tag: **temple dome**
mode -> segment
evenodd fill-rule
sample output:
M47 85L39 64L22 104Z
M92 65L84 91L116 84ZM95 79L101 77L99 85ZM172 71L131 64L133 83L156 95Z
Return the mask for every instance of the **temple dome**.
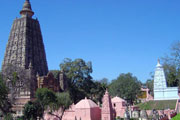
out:
M90 108L95 108L99 106L91 100L86 98L84 99L83 99L75 105L76 110L78 108L87 108L85 109Z
M110 100L114 103L123 102L125 102L125 100L117 96L113 98Z

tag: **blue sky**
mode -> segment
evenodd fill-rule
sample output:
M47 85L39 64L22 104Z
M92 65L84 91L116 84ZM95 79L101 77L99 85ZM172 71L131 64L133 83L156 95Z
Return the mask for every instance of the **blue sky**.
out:
M150 78L150 72L153 72L158 59L168 53L172 43L180 39L180 7L179 9L180 1L178 0L52 0L31 0L32 8L35 13L34 18L37 17L40 22L44 41L49 69L59 69L59 64L62 62L64 58L81 58L87 61L91 61L93 66L93 78L97 80L101 79L105 77L111 80L116 78L121 73L125 73L130 72L143 82ZM6 45L13 21L16 17L20 17L19 13L25 0L0 0L0 11L1 17L0 28L0 61L2 64Z

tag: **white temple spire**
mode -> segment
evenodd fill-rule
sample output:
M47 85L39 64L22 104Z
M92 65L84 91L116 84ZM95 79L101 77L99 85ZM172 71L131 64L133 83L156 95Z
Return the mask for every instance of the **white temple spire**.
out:
M157 67L162 67L161 63L160 65L160 60L159 58L156 66Z
M160 62L159 58L158 60L155 71L154 78L154 100L167 100L176 99L180 98L178 96L178 91L177 87L167 87L167 84L164 71L163 67L160 63Z

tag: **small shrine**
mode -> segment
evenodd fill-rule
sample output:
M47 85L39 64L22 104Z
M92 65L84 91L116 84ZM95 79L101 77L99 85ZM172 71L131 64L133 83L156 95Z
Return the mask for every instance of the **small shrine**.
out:
M101 119L104 120L113 120L113 111L111 99L107 90L106 89L105 95L104 95L102 100L103 104L102 102L102 107L101 110L102 108L101 115Z
M158 62L156 66L154 78L154 100L168 100L179 99L178 92L178 87L167 87L167 84L165 76L164 70L161 64L160 63L159 59Z
M127 102L123 99L117 96L111 99L113 107L115 114L115 116L119 116L119 117L123 118L125 113L126 108L126 104Z

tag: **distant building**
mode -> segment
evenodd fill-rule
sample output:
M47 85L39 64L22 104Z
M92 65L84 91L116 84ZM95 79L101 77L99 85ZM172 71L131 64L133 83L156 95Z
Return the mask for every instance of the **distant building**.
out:
M120 116L118 117L123 118L124 118L126 107L126 101L125 100L121 98L116 96L117 97L115 97L111 99L113 107L115 114L116 117Z
M141 102L144 102L149 101L155 99L152 97L153 96L149 94L149 90L150 91L148 88L142 87L141 88L141 92L140 90L141 94L137 96L140 101L141 99Z
M126 108L126 101L121 98L116 96L117 97L111 98L110 96L108 92L109 91L106 91L103 97L102 102L102 107L99 106L91 100L86 98L81 100L76 104L72 104L70 108L67 110L65 112L62 120L113 120L118 117L123 118L124 118L124 116ZM44 116L44 120L57 120L59 119L55 116L53 116L47 113L49 112L47 110ZM59 115L61 115L61 109L59 109L59 110L53 113L54 114L58 116Z
M154 79L154 100L166 100L179 99L178 92L178 87L167 87L167 85L165 75L164 70L161 64L160 63L159 59L158 61L155 72Z

